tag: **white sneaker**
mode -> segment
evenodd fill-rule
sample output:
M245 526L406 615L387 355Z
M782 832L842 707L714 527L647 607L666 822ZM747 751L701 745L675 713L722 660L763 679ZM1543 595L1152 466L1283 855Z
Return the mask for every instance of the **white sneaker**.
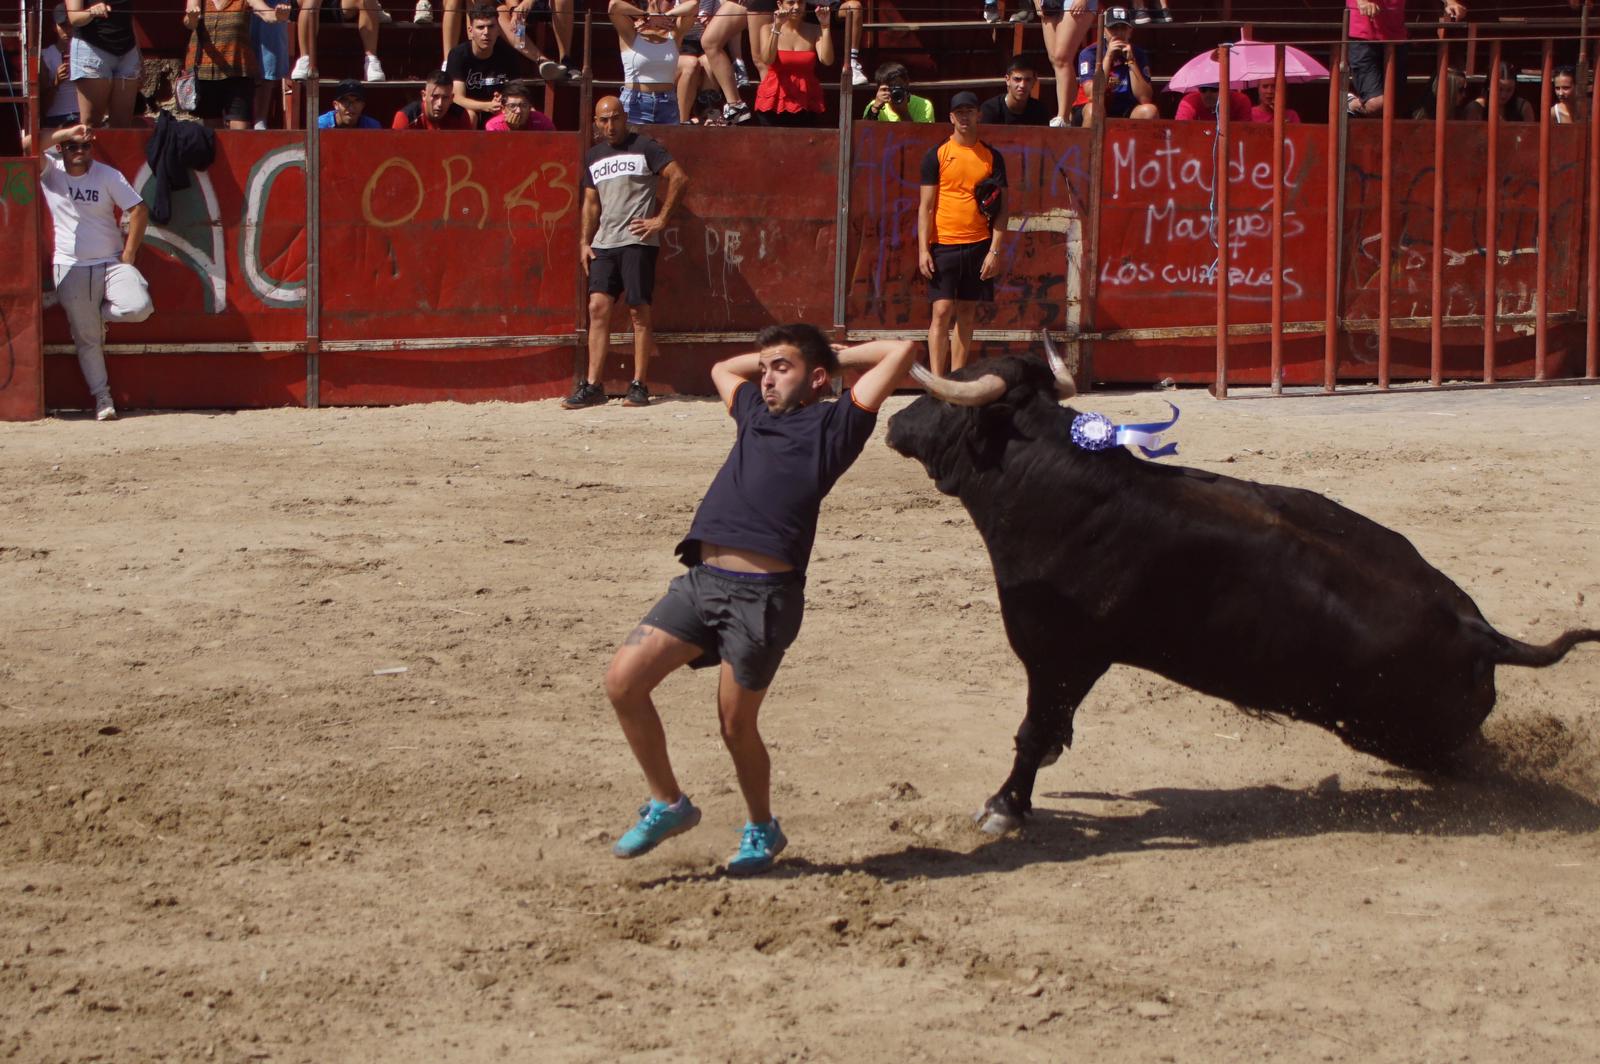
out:
M735 58L733 62L737 87L742 89L750 87L755 84L749 76L744 60L741 58Z
M434 15L431 0L417 0L412 22L416 24L430 24L434 22Z
M1017 10L1011 14L1009 21L1013 23L1026 23L1032 18L1033 14L1032 0L1019 0L1019 6Z
M107 396L95 399L95 419L99 422L117 420L118 414L111 397Z
M1049 121L1049 126L1053 128L1063 128L1068 126L1068 122L1059 116L1054 116Z
M265 131L268 127L265 119L255 119L252 128L256 131Z
M851 58L850 62L852 85L859 87L869 84L869 80L859 60L855 58Z
M993 24L999 23L1001 19L995 0L987 0L983 6L983 18L986 23Z
M290 76L291 80L308 80L311 74L311 61L309 55L301 55L294 63Z
M380 82L386 80L385 73L378 58L374 55L368 53L364 59L364 82Z

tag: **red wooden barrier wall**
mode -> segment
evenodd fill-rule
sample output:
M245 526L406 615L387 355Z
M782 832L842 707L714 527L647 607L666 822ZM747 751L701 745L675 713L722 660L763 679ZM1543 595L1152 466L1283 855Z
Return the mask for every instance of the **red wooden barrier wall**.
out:
M217 163L176 199L173 221L152 231L140 259L158 307L149 322L109 330L114 396L125 406L258 406L306 403L313 381L324 404L555 397L571 387L582 298L577 262L581 142L578 134L483 135L350 130L321 136L319 353L308 359L305 142L301 133L220 134ZM1041 327L1085 333L1086 364L1098 381L1211 380L1215 340L1198 334L1214 322L1213 165L1226 168L1230 185L1231 317L1234 324L1269 321L1272 171L1270 127L1236 124L1227 160L1213 160L1214 129L1202 123L1115 122L1105 131L1098 234L1085 225L1093 195L1091 131L989 127L982 135L1007 158L1013 214L996 304L979 311L980 350L995 353ZM801 319L859 334L922 332L928 316L925 286L914 270L920 159L948 128L862 123L852 133L843 323L834 321L839 145L836 131L663 129L655 133L691 174L691 192L663 238L655 313L663 351L651 377L662 391L708 392L707 366L771 321ZM1411 323L1395 333L1395 376L1426 377L1429 256L1433 208L1431 126L1398 122L1392 314ZM1350 128L1343 230L1341 375L1370 379L1375 355L1378 122ZM1505 327L1501 376L1530 376L1536 199L1536 129L1502 128L1500 224L1502 312L1525 316ZM1291 128L1285 156L1285 321L1314 324L1324 316L1327 174L1325 127ZM1584 137L1565 126L1554 137L1550 298L1552 375L1577 375ZM1459 122L1451 126L1446 189L1446 314L1481 314L1485 128ZM27 320L45 251L31 252L32 186L9 177L0 209L22 252L0 265L0 294L8 321ZM46 312L45 405L70 407L85 402L63 317ZM1322 335L1302 331L1287 336L1284 379L1291 384L1321 380ZM1266 382L1269 338L1252 334L1230 344L1230 381ZM144 185L143 133L103 133L99 155ZM1451 374L1471 377L1481 358L1481 327L1447 331ZM12 383L0 393L3 416L28 416L26 360L16 360ZM605 376L618 386L630 375L627 339L620 336Z
M42 385L38 232L37 227L39 193L35 165L31 160L0 161L0 233L5 233L6 249L5 261L0 263L0 421L35 419L44 414L44 390Z

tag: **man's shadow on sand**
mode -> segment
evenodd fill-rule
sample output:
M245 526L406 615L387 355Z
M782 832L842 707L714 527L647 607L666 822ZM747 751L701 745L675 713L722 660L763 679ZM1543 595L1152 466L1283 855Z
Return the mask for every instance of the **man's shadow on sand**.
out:
M850 862L818 863L801 856L782 857L765 879L861 872L888 883L920 878L936 879L1019 869L1036 864L1062 864L1122 853L1188 851L1331 834L1420 835L1439 837L1493 836L1528 830L1586 833L1600 828L1600 803L1561 785L1492 774L1468 779L1427 779L1428 786L1375 786L1344 790L1335 775L1312 787L1298 790L1269 785L1225 789L1157 788L1127 793L1045 791L1044 799L1074 803L1072 809L1035 808L1021 833L984 840L971 847L954 848L917 844ZM644 885L723 879L723 873L667 875ZM1128 813L1093 811L1097 803L1142 803L1150 808ZM1392 769L1384 774L1398 783L1424 780L1413 773Z

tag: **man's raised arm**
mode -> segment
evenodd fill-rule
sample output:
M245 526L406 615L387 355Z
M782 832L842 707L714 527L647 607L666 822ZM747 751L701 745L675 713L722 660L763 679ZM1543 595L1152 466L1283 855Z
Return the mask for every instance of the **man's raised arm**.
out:
M734 395L740 384L758 379L761 372L760 362L761 352L750 352L715 363L711 370L712 380L725 406L731 408Z
M853 401L864 409L877 411L907 374L914 360L915 346L910 340L876 340L839 350L839 360L842 369L855 369L864 371L851 390Z

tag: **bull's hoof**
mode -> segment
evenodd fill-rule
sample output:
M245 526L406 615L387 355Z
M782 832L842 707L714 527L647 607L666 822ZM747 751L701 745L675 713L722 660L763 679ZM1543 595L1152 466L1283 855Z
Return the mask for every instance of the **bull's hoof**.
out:
M1000 836L1020 830L1025 822L1021 816L994 809L987 806L974 813L974 822L982 833L993 836Z

